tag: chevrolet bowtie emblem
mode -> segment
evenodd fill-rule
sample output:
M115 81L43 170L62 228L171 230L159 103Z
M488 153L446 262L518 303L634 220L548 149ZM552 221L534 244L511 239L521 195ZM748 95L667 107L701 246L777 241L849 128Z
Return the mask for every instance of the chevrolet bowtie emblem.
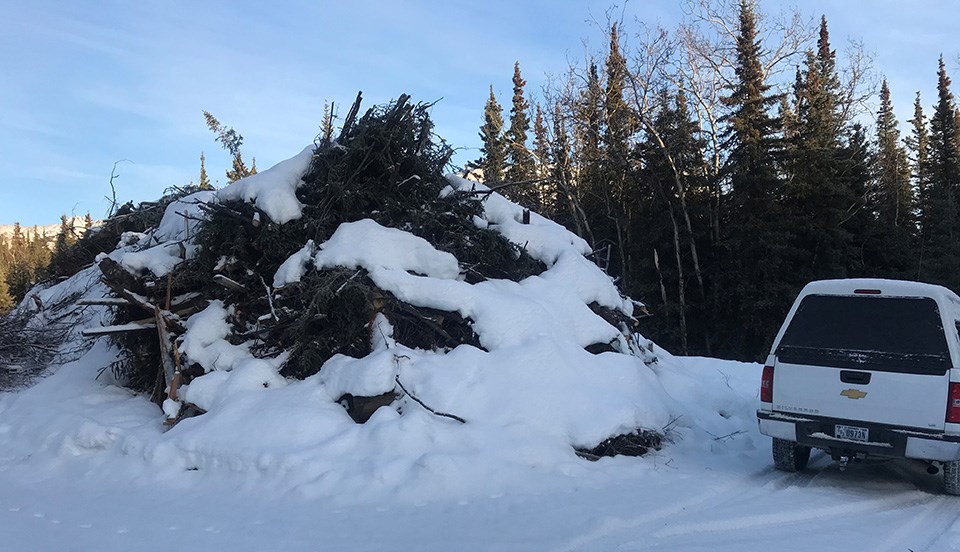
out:
M867 392L852 388L851 389L847 389L841 392L840 394L851 399L860 399L866 396Z

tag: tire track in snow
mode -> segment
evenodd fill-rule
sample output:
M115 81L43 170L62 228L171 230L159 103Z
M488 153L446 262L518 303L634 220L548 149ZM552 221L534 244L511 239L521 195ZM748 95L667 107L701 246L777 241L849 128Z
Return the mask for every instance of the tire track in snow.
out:
M673 537L708 532L720 532L735 531L775 525L779 525L830 517L889 510L911 504L919 504L932 501L935 497L921 491L912 491L884 498L872 499L814 508L792 511L753 515L703 522L682 523L661 529L653 533L653 537L662 538Z
M940 496L934 499L919 512L897 528L886 540L885 544L876 549L876 552L890 552L909 549L918 552L931 549L954 524L960 516L960 512L957 507L958 503L954 497Z
M794 473L787 473L776 471L772 466L763 470L756 472L750 476L734 479L724 484L666 507L657 509L635 517L628 518L612 517L604 519L595 529L574 538L565 544L555 549L555 552L572 552L582 549L591 543L614 534L638 528L644 525L667 518L680 513L693 506L700 505L718 497L725 497L729 491L749 484L751 489L757 485L757 480L765 480L770 474L775 476L771 480L762 482L762 486L777 484L789 480L793 480L803 476L804 472ZM738 496L744 493L737 493L732 496ZM790 485L786 482L784 486Z
M554 551L558 552L573 552L595 541L610 535L639 527L648 523L674 515L690 507L707 501L717 496L721 496L728 491L742 484L743 480L735 480L707 492L696 495L684 501L676 503L669 507L656 509L643 515L631 518L608 518L602 521L599 526L587 533L579 536Z

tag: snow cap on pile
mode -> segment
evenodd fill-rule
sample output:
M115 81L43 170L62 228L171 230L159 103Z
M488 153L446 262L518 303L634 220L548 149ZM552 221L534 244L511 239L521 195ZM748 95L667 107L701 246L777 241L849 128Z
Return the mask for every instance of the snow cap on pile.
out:
M96 258L97 262L107 257L119 263L125 270L135 275L141 275L148 272L157 277L164 277L196 253L196 248L191 241L205 215L200 206L216 200L216 191L200 191L185 196L170 203L166 208L159 224L156 228L143 233L127 232L122 235L116 250L110 253L101 253Z
M297 155L279 163L269 169L233 182L216 193L221 201L241 201L252 203L275 223L282 224L301 218L303 205L297 198L296 191L302 184L301 178L309 166L315 150L314 145L308 145Z

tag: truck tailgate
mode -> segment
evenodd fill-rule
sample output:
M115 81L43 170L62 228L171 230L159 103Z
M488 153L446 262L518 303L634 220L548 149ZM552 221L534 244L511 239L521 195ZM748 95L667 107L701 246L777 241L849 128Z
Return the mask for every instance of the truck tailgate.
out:
M851 420L862 420L901 426L929 429L943 429L947 405L948 375L920 374L873 370L854 370L812 365L777 362L774 370L773 410L798 414L807 414Z

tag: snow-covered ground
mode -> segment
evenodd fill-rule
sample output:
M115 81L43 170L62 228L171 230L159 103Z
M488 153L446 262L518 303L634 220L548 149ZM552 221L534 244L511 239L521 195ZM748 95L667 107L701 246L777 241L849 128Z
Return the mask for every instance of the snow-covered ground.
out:
M685 405L686 419L676 420L669 429L673 442L661 451L642 458L607 458L595 463L572 459L568 474L530 468L529 477L510 488L482 494L468 488L425 492L401 488L367 496L313 496L307 486L290 486L286 474L237 472L229 469L166 470L162 461L147 462L132 449L117 449L97 427L108 419L118 428L137 428L148 418L158 419L156 407L113 387L93 386L83 377L60 373L31 389L0 397L0 530L6 551L227 550L234 551L291 550L765 550L960 550L960 508L955 498L939 494L939 477L927 475L922 466L893 462L853 466L844 473L821 454L814 453L809 470L796 474L777 473L771 466L768 439L758 434L753 417L759 366L708 359L674 359L657 372L668 394ZM63 435L21 435L31 427L57 427L56 418L64 432L87 426L67 440ZM56 453L38 453L36 459L16 443L60 442ZM12 428L10 416L30 409L37 424ZM471 462L469 458L450 458L450 462Z

